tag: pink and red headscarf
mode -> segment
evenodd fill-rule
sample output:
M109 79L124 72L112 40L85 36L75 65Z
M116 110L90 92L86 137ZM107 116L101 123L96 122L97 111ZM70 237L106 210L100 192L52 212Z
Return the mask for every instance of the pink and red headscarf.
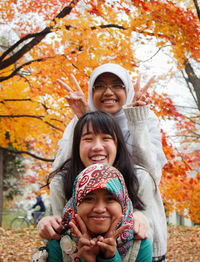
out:
M67 224L71 221L75 221L75 215L77 212L77 208L83 200L86 195L92 191L99 189L105 189L112 193L120 204L122 208L122 212L124 216L123 220L121 221L120 226L128 223L132 225L127 229L118 237L117 242L117 248L119 253L121 257L125 256L132 245L134 236L133 231L133 206L131 201L128 195L128 192L122 175L116 168L103 164L95 164L88 167L81 172L77 177L74 183L73 188L73 193L72 197L68 202L64 209L63 214L63 223ZM78 241L75 237L71 236L73 240L77 243ZM72 254L73 260L75 255L78 259L77 254Z

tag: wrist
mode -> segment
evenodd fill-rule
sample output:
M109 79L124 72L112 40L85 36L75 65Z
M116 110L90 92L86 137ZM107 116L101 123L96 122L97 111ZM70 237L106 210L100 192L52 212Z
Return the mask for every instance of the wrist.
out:
M112 254L106 255L102 252L100 252L98 256L96 257L98 257L97 261L101 262L102 261L106 261L104 260L109 261L113 261L113 259L115 256L115 254Z
M141 121L143 122L147 120L148 118L149 113L150 109L150 106L149 105L145 105L143 106L137 107L133 107L123 106L124 111L126 116L128 120L128 121L135 122Z
M89 112L90 112L90 110L89 106L86 106L86 107L82 112L78 113L76 113L76 115L78 118L79 119L85 114Z
M99 253L98 257L97 255L97 260L95 261L100 262L106 262L104 261L109 262L120 262L122 261L118 251L117 249L113 257L105 258L104 254L102 258L101 254L102 256L102 253Z

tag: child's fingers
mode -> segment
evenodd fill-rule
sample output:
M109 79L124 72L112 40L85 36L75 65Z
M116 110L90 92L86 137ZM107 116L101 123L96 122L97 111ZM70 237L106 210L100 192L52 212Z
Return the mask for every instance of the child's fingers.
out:
M61 80L59 79L57 79L57 82L69 92L73 92L73 90L66 84Z
M77 91L81 91L79 92L83 93L81 88L78 82L73 74L70 75L74 85Z
M116 241L115 239L111 238L107 238L102 241L97 241L97 244L100 248L102 252L108 256L109 254L109 257L113 257L115 255L117 246Z
M69 224L72 229L74 234L75 234L78 239L80 239L82 235L82 234L77 227L73 222L70 222Z
M99 239L97 242L98 245L101 245L102 243L106 245L112 246L116 246L116 240L113 238L104 238L100 241Z
M87 233L87 228L81 217L77 214L75 216L80 228L82 233Z
M114 232L113 237L113 238L117 239L118 237L119 236L127 229L131 226L131 224L127 224L122 226L121 226Z
M79 239L79 245L82 246L86 246L90 247L90 243L91 244L89 239L87 239L83 237L82 237L80 238Z
M98 236L97 237L97 241L101 241L105 238L104 237L100 235Z
M141 73L139 73L135 86L135 93L137 93L140 89L140 83L141 77Z
M147 91L150 86L154 81L156 76L155 75L151 77L145 85L142 90L142 91L143 96Z
M91 246L95 246L97 242L97 238L94 238L90 240L90 244Z
M106 235L108 235L114 231L117 226L122 220L124 216L122 214L121 216L116 218L112 223Z
M104 242L106 241L97 241L97 245L102 248L107 250L108 249L110 245L106 243Z

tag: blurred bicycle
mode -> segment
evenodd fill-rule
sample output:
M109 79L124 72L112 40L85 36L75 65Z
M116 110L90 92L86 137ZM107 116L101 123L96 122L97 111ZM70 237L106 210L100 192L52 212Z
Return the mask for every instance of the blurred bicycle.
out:
M35 227L38 223L40 219L44 216L45 212L40 212L40 214L36 216L36 211L32 209L28 209L30 210L27 210L25 215L23 216L18 216L13 219L10 224L10 228L12 229L17 228L28 228L32 226Z

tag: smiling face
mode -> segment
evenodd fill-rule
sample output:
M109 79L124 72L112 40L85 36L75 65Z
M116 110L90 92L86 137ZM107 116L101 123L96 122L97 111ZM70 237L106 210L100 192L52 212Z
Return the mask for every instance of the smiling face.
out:
M122 215L122 209L120 204L116 199L113 194L108 191L104 189L99 189L92 191L88 194L86 196L78 207L76 212L80 215L88 229L91 233L96 234L101 234L106 233L109 229L114 220Z
M103 163L112 166L115 160L117 153L117 146L116 142L110 134L106 134L101 132L97 133L94 132L91 124L90 122L89 127L88 129L86 125L85 125L82 132L79 148L80 156L80 158L85 167L87 167L90 165L98 163Z
M96 108L99 110L112 114L114 114L119 111L126 102L126 92L124 88L120 89L112 89L108 88L104 90L93 90L93 102ZM94 86L97 85L103 85L107 86L116 85L120 84L123 85L123 83L120 78L115 75L116 74L108 73L104 73L97 77L95 81Z

